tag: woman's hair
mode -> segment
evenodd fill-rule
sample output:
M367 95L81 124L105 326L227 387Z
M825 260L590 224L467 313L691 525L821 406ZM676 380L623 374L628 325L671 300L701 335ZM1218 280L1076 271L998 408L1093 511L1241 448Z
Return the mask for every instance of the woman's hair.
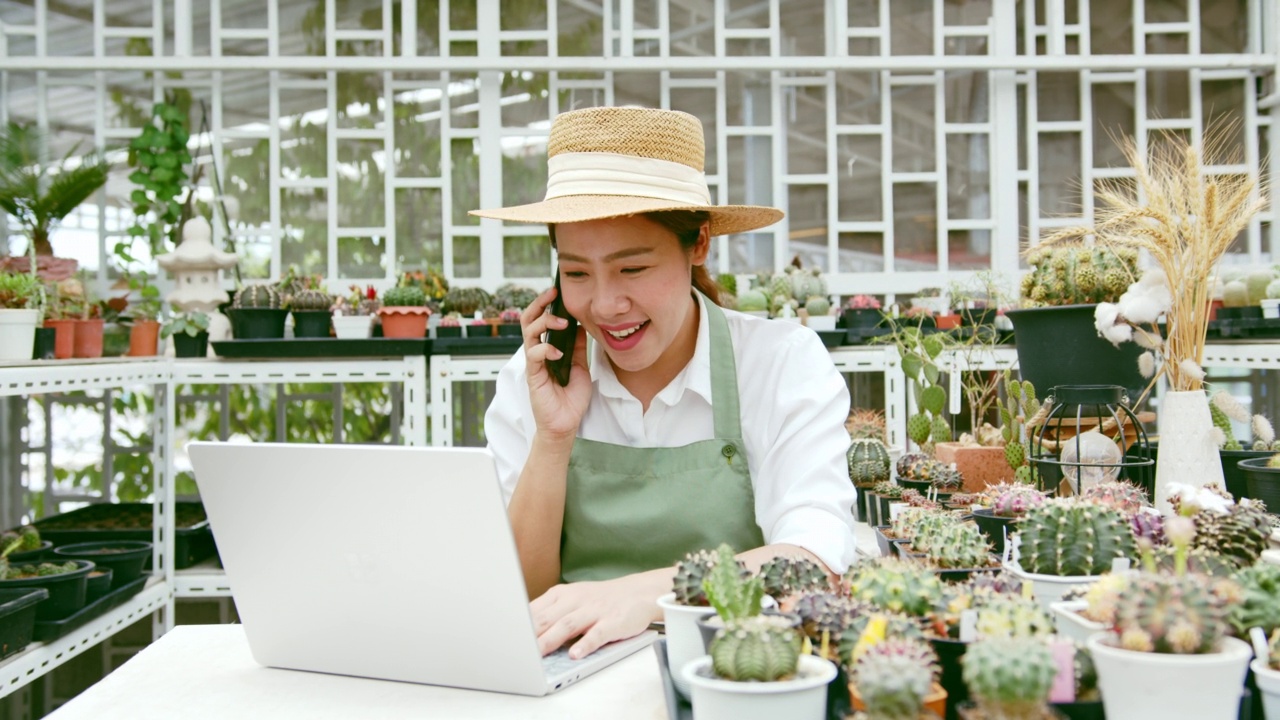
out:
M689 252L696 246L701 228L709 219L709 213L704 211L673 210L644 213L642 216L661 225L675 234L683 250ZM692 286L717 305L722 305L720 296L721 288L703 265L693 265L692 270ZM555 224L549 224L548 229L551 245L555 247Z

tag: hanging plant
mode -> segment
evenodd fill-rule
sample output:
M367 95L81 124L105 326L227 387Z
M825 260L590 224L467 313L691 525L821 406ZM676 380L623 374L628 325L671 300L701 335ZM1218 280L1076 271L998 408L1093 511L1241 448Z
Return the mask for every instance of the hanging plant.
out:
M187 146L190 137L186 112L180 108L173 94L166 94L165 102L155 103L151 121L129 145L128 164L134 169L128 178L138 186L131 194L136 223L128 231L131 238L148 238L153 257L166 251L165 239L177 244L176 234L189 213L190 193L184 202L179 199L198 178L192 179L185 167L193 161ZM136 261L131 252L131 240L117 244L114 252L126 262Z

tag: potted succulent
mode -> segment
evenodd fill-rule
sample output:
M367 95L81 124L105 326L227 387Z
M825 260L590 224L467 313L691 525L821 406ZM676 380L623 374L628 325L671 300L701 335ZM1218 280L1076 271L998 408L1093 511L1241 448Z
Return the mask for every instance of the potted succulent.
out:
M912 638L892 637L871 645L851 660L849 691L854 709L864 711L868 720L917 720L926 709L940 718L945 716L947 692L936 680L938 672L936 653L924 642Z
M429 312L426 303L426 295L421 288L411 285L399 285L384 291L378 313L382 321L384 338L425 338Z
M202 358L207 356L208 331L210 320L208 314L198 311L183 311L173 305L169 319L161 329L161 337L172 338L175 356L181 358Z
M851 439L851 443L846 455L849 478L857 491L857 500L855 504L856 520L870 523L869 492L875 485L890 480L892 472L890 455L888 449L882 441L876 438L859 437Z
M335 298L323 289L323 280L318 274L293 280L289 292L288 304L293 321L295 338L330 338L332 309Z
M994 551L999 555L1004 556L1007 535L1012 531L1012 523L1031 509L1043 504L1047 498L1044 493L1031 485L1016 483L1005 483L988 487L980 496L983 507L972 510L974 522L993 544Z
M704 579L703 588L709 603L715 612L701 615L696 619L705 652L708 648L716 632L732 621L760 614L766 586L762 577L741 571L738 567L733 549L728 544L721 544L716 551L717 560Z
M1071 498L1058 498L1028 510L1017 523L1017 531L1006 548L1005 568L1024 581L1031 580L1034 594L1046 609L1073 588L1086 586L1111 570L1116 559L1133 559L1136 555L1136 542L1128 517L1119 511Z
M821 720L826 717L827 685L836 677L836 667L832 662L820 657L801 653L802 637L800 630L789 625L790 619L767 615L757 615L728 622L712 642L710 655L695 659L683 666L681 674L692 691L692 703L695 716L702 720L771 720L782 717L798 720Z
M0 360L31 360L35 339L35 330L41 323L41 299L43 295L43 286L34 274L0 273Z
M59 546L53 549L53 555L62 560L88 560L104 568L109 568L113 571L112 588L117 589L141 576L145 565L152 555L152 543L147 541L115 540L93 541Z
M82 313L82 299L78 291L78 285L74 278L53 283L46 299L44 326L55 331L55 359L74 358L75 334L78 319Z
M6 556L10 564L21 564L39 562L52 546L52 542L42 539L37 528L28 524L16 530L7 530L0 534L0 549L9 548L16 540L19 544L10 550Z
M837 319L831 313L831 303L826 296L814 295L807 298L803 305L804 312L803 316L805 325L816 331L831 331L835 329Z
M158 318L161 308L160 294L158 288L149 281L148 275L144 272L129 275L128 282L130 290L138 293L138 299L128 303L125 314L130 325L129 356L152 356L157 355L160 326Z
M1235 397L1225 390L1219 390L1210 396L1209 408L1214 427L1221 432L1219 452L1226 490L1237 500L1253 496L1249 494L1245 470L1239 466L1239 461L1267 457L1280 450L1273 425L1261 414L1251 414ZM1234 435L1233 423L1248 424L1252 430L1254 441L1247 445ZM1151 452L1158 452L1158 448L1153 447ZM1279 494L1272 499L1279 499Z
M857 294L849 298L843 307L840 320L843 327L850 329L872 327L878 325L883 318L880 301L874 296L863 294Z
M376 289L371 285L361 288L354 284L349 287L349 295L345 297L340 296L335 298L332 308L332 323L335 334L339 339L365 339L371 336L373 324L379 304Z
M23 546L25 541L21 538L11 540L0 552L0 589L27 589L39 587L49 591L49 599L37 605L36 616L37 621L63 619L84 606L87 576L94 566L93 562L74 560L64 563L10 564L9 555Z
M1237 463L1245 478L1246 496L1261 501L1269 507L1280 509L1280 453L1257 458L1241 460Z
M474 317L468 325L466 331L466 337L471 338L492 337L494 332L494 327L488 320L482 317Z
M1227 636L1227 608L1241 593L1233 581L1187 572L1186 556L1196 532L1193 519L1176 515L1165 520L1164 529L1178 558L1173 572L1158 572L1150 547L1143 551L1143 571L1130 576L1125 591L1117 595L1111 632L1092 635L1086 643L1096 665L1105 710L1108 717L1142 720L1188 716L1203 720L1233 720L1236 716L1252 650L1246 642Z
M442 300L441 309L444 313L458 313L461 317L468 318L475 317L476 313L491 305L493 301L492 296L482 288L476 287L450 287Z
M907 418L907 437L924 452L931 455L936 443L947 442L952 439L951 429L943 414L947 399L945 390L941 384L941 369L936 360L951 341L943 335L926 333L920 328L903 324L892 318L889 323L891 333L889 337L897 349L901 360L901 368L909 384L917 410Z
M939 574L949 582L966 581L973 572L999 568L999 561L991 553L991 545L973 523L956 522L944 527L932 538L925 551L925 561L939 570Z
M753 287L740 292L737 299L738 303L737 310L746 314L764 318L769 317L769 299L764 290L758 287Z
M697 623L697 619L714 612L707 597L704 580L719 561L718 553L705 549L688 554L676 564L672 592L658 598L657 603L663 611L668 665L672 670L673 684L683 694L688 696L688 687L681 669L690 661L705 653ZM747 573L745 565L735 559L741 573Z
M243 285L235 294L231 308L227 311L231 318L235 339L283 339L285 332L285 321L289 313L284 296L276 286L265 283Z
M985 487L1012 481L1031 484L1035 479L1028 457L1027 448L1035 429L1029 426L1042 408L1031 382L1016 380L1008 369L1001 374L972 372L961 372L961 386L970 411L970 427L976 429L971 433L964 433L956 442L940 442L935 445L935 454L938 460L956 468L962 477L964 490L980 493ZM999 412L1000 426L998 431L982 421L993 409ZM969 344L967 349L977 349L987 345ZM1003 403L998 392L1002 385L1004 390Z
M461 317L458 313L454 312L443 316L436 328L436 338L461 338L463 333Z
M501 311L499 318L501 323L497 326L497 332L499 336L514 337L522 337L521 312L517 307L509 307Z
M1058 673L1058 667L1048 645L1043 639L1023 637L984 639L969 645L963 660L963 676L977 707L961 711L961 716L967 720L1051 720L1057 716L1049 711L1048 699Z
M899 485L906 489L911 489L927 495L936 493L949 494L960 490L963 484L963 478L955 468L924 453L919 452L905 454L899 458L895 468Z

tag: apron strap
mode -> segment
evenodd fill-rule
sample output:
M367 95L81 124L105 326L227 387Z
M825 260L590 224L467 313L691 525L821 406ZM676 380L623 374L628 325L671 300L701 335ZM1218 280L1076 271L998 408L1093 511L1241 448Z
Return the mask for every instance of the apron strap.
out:
M710 369L715 437L734 441L741 445L741 432L737 376L733 345L727 321L721 308L700 293L698 293L705 309L708 320L710 345ZM740 446L737 451L745 451Z

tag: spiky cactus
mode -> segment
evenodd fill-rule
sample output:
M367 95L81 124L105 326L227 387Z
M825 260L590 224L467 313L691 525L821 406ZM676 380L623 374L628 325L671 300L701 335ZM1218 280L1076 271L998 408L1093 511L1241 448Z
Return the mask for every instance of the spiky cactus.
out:
M498 287L492 297L493 304L502 308L514 308L521 310L531 304L538 294L534 289L510 283L506 283Z
M293 310L298 312L319 311L329 311L335 298L328 293L315 289L304 289L292 295L290 305Z
M871 489L871 492L881 497L892 499L898 499L902 497L903 488L895 484L891 481L886 481L875 484Z
M936 656L928 646L918 640L888 639L870 647L853 665L852 679L865 706L869 720L917 720L923 705L924 698L928 695L936 672Z
M1113 249L1099 245L1087 246L1054 245L1035 248L1026 255L1030 270L1023 278L1021 289L1022 297L1028 306L1034 307L1115 302L1139 276L1137 269L1137 253L1128 248Z
M887 448L884 443L877 439L852 439L847 455L847 463L849 478L857 488L867 487L890 479L891 459Z
M852 440L865 439L874 439L883 441L886 434L886 424L883 410L855 408L850 413L845 423L845 427Z
M452 287L447 291L442 304L442 310L446 312L457 312L466 317L472 317L477 310L481 310L492 304L492 298L484 289L476 287Z
M1194 546L1216 552L1229 559L1239 567L1246 567L1255 563L1268 546L1273 523L1265 510L1245 505L1233 505L1228 513L1222 514L1206 511L1197 512L1194 516L1196 530Z
M426 295L421 288L414 286L399 286L386 289L382 297L382 307L386 308L393 307L422 307L426 305Z
M763 582L765 592L777 599L809 592L824 591L830 587L830 580L826 571L814 561L804 557L791 557L782 556L771 559L762 565L759 574Z
M1187 549L1185 557L1188 572L1214 577L1229 577L1240 567L1234 560L1217 552L1204 547L1197 546ZM1173 571L1176 566L1177 561L1175 549L1167 545L1154 548L1153 555L1157 569L1168 572Z
M985 568L993 564L990 545L977 527L969 523L955 523L939 531L931 540L925 556L929 563L943 569Z
M1018 521L1019 565L1026 572L1059 576L1097 575L1109 571L1115 558L1133 558L1136 553L1136 545L1127 517L1115 510L1070 499L1064 499L1047 503L1029 511Z
M1231 577L1240 586L1242 597L1241 602L1232 604L1228 610L1228 621L1239 636L1246 637L1251 627L1261 627L1268 633L1280 627L1280 566L1264 563L1236 571Z
M803 640L799 631L787 625L788 620L784 617L759 615L727 622L726 627L718 631L710 646L710 653L714 670L719 677L730 680L770 682L789 678L795 674Z
M885 611L877 608L868 608L864 606L862 613L850 619L843 628L840 633L832 636L832 642L836 644L838 657L847 663L852 657L873 617L884 619L884 634L886 638L895 638L925 642L929 639L922 625L928 623L926 619L913 618L904 614ZM814 641L821 641L820 637Z
M1140 512L1134 514L1130 519L1130 526L1136 542L1140 545L1157 546L1164 544L1165 540L1163 525L1163 516L1156 512Z
M1131 578L1127 589L1117 597L1114 628L1123 648L1134 651L1182 654L1200 654L1214 651L1227 628L1227 609L1219 593L1225 592L1222 588L1211 586L1210 582L1229 583L1225 580L1212 581L1202 575L1190 574L1174 575L1150 573L1142 573Z
M917 468L929 463L938 461L923 453L908 453L899 457L895 467L896 476L909 479L916 479L915 475Z
M1040 409L1040 403L1036 396L1035 388L1030 381L1018 381L1007 368L1003 374L1006 402L998 407L1001 424L1000 431L1005 444L1005 458L1008 465L1017 472L1027 467L1026 473L1030 473L1027 448L1030 441L1029 433L1034 431L1029 425Z
M1099 482L1087 488L1081 495L1082 500L1118 510L1127 515L1131 515L1137 512L1142 508L1150 506L1145 490L1132 483L1121 480Z
M988 487L982 494L995 515L1002 517L1019 517L1025 514L1028 510L1043 505L1046 501L1045 494L1032 486L1018 483L1010 484L1001 484Z
M823 634L827 634L830 641L837 640L852 621L859 617L864 617L872 610L867 604L844 595L839 595L829 592L809 592L797 597L791 611L800 616L802 631L816 644L822 642Z
M673 589L677 603L690 606L709 606L703 582L718 561L718 554L709 548L687 554L676 566L676 571L673 580ZM739 572L745 576L750 573L740 561L736 561L739 567Z
M282 295L276 287L268 284L260 283L246 285L236 292L233 304L234 308L257 309L280 309L283 305Z
M963 678L977 704L990 720L1039 720L1047 714L1047 699L1057 673L1057 667L1047 645L1043 640L1030 638L985 639L970 645L963 658Z
M1054 620L1038 601L1016 595L1004 595L994 594L981 596L976 608L977 617L975 630L979 639L1007 638L1046 637L1054 634L1055 630Z
M805 309L810 317L829 315L831 306L830 302L826 297L814 295L807 298L805 304Z
M1225 391L1219 391L1211 397L1209 406L1212 422L1215 428L1222 433L1223 444L1221 446L1221 450L1234 451L1242 450L1242 444L1235 438L1230 418L1223 408L1223 402L1234 402L1233 398Z
M850 596L884 609L918 617L926 615L941 601L943 594L943 585L941 580L927 568L893 558L877 558L853 565L844 577Z

